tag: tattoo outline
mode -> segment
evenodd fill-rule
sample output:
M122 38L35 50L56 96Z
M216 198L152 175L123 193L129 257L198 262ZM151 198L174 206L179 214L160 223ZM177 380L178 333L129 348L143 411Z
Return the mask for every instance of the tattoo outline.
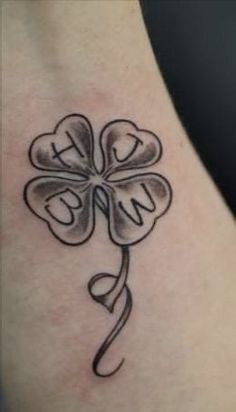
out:
M53 132L39 135L32 142L29 149L29 159L33 167L47 173L33 178L24 187L24 201L33 214L46 222L51 233L62 243L72 246L78 246L88 241L94 231L97 209L101 211L107 219L108 225L108 232L110 240L121 249L121 264L117 275L103 272L94 275L88 282L88 291L93 300L106 308L112 314L119 297L124 296L124 305L122 312L115 325L98 349L92 364L93 372L100 377L108 377L114 375L124 363L123 358L114 369L109 372L101 372L99 367L101 360L128 320L132 309L132 295L127 283L130 260L130 246L137 244L149 235L155 226L158 219L166 213L172 203L172 189L167 179L161 175L150 171L140 172L143 168L147 169L159 161L163 152L160 140L154 133L145 129L140 129L130 120L120 119L112 121L106 124L100 133L98 144L102 159L102 166L98 168L94 157L95 145L93 130L89 120L81 114L71 114L62 118L56 126ZM111 285L105 293L99 294L94 291L94 287L99 281L104 279ZM119 172L126 173L125 177L115 177Z

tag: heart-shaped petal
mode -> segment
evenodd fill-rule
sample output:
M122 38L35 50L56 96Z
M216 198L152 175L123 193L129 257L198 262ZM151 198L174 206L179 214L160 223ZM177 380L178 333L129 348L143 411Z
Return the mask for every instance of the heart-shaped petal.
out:
M78 114L74 114L65 117L59 122L52 133L43 134L34 139L30 147L29 156L32 164L38 169L48 171L66 171L72 173L76 173L88 176L94 174L93 154L94 150L94 145L92 128L86 117Z
M160 158L162 153L162 149L160 141L156 135L148 130L140 129L132 122L127 120L117 120L107 124L101 133L100 140L100 145L103 155L104 162L103 169L103 174L107 177L113 173L125 170L138 169L150 166L156 163Z
M161 175L153 173L144 173L137 175L122 179L109 181L109 188L106 184L106 193L108 197L109 211L109 232L113 241L119 245L129 245L137 243L147 236L153 228L156 222L168 209L171 203L172 197L171 187L168 181Z
M46 222L53 235L62 242L69 245L78 245L86 241L91 235L94 229L95 219L93 201L93 191L92 186L87 180L80 181L57 176L43 176L32 179L26 186L24 193L25 202L33 213Z

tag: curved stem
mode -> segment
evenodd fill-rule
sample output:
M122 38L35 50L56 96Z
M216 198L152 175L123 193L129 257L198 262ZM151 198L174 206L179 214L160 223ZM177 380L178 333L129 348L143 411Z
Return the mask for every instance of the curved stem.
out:
M130 315L132 308L132 296L130 291L127 285L125 285L123 291L125 295L125 303L121 314L118 320L113 328L104 341L101 345L94 358L92 366L94 374L100 377L109 377L115 374L122 366L125 360L123 357L118 364L111 372L103 373L99 372L99 365L102 358L115 339L121 331L125 325ZM108 275L106 276L115 277L112 275Z
M112 313L117 301L122 294L125 298L124 305L120 316L114 327L112 329L101 345L96 354L93 361L93 370L96 375L102 377L108 377L116 373L121 367L124 361L123 358L120 362L110 373L100 373L99 368L100 362L103 357L128 320L132 309L132 295L126 283L129 269L129 251L128 247L122 247L122 259L119 273L117 276L107 273L98 273L92 277L88 284L88 290L91 296L96 302L101 304L108 309L109 312ZM110 286L111 280L114 280L113 284L105 293L99 294L94 291L94 286L101 281L107 280Z
M107 295L104 302L105 306L109 309L110 312L113 312L115 304L117 300L121 294L126 284L127 276L128 278L129 262L129 251L128 247L122 247L122 261L119 273L114 284L112 288Z
M115 304L121 293L126 283L129 267L129 251L128 246L121 246L122 254L122 260L120 270L115 282L111 289L105 294L94 297L92 292L92 288L96 281L97 281L101 278L99 274L93 277L89 283L89 289L90 293L94 299L105 306L111 312L113 312ZM95 199L96 203L100 210L104 213L107 218L108 216L108 208L106 204L106 197L101 196L104 194L106 196L105 192L97 189Z
M88 284L88 290L92 298L98 303L104 306L111 313L113 313L116 303L120 296L123 295L125 299L122 311L116 323L108 335L100 346L94 358L92 366L94 374L100 377L108 377L116 373L121 367L123 365L124 359L122 359L118 365L110 372L106 373L100 373L99 368L100 362L103 357L128 320L132 309L132 296L126 282L127 282L130 255L128 246L121 246L121 263L118 275L116 276L109 273L98 273L91 278ZM109 217L109 212L107 204L107 200L105 192L97 189L95 199L96 204L108 219ZM98 281L108 280L108 290L104 293L98 293L94 290L94 286L100 282Z
M118 276L115 276L115 281L111 288L105 293L101 294L97 294L93 292L93 288L95 284L101 279L102 279L108 275L105 273L99 273L91 278L88 284L88 288L89 292L93 299L107 308L111 314L114 310L114 307L117 300L121 294L126 284L128 274L129 266L129 251L128 247L121 247L122 253L122 260L120 270Z

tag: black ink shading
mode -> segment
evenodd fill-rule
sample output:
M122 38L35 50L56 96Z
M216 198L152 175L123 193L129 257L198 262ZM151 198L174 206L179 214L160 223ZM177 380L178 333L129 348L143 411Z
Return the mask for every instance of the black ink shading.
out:
M93 300L103 306L112 314L116 308L116 304L120 299L123 304L120 316L112 329L100 346L92 363L92 369L96 376L107 377L114 375L124 363L124 359L120 360L115 368L107 372L101 372L101 362L107 351L122 330L130 315L132 308L132 295L127 283L130 261L130 246L137 244L149 235L156 224L158 219L166 213L172 203L172 190L168 180L159 174L151 172L140 173L140 169L152 166L158 162L162 155L162 146L158 137L153 133L145 129L139 129L133 122L123 119L115 120L109 123L102 129L99 139L99 150L101 151L103 164L100 170L96 166L94 156L94 137L92 127L88 119L84 116L77 114L72 114L63 118L57 125L52 133L43 134L35 138L30 146L29 157L31 164L36 168L47 173L40 176L35 177L26 184L24 191L24 200L31 212L44 221L55 238L66 245L78 246L88 241L94 230L98 210L107 218L109 239L121 249L121 263L119 271L116 275L104 272L95 274L88 283L88 291ZM95 287L105 280L108 286L106 292L98 294ZM124 177L118 177L120 172L127 172Z

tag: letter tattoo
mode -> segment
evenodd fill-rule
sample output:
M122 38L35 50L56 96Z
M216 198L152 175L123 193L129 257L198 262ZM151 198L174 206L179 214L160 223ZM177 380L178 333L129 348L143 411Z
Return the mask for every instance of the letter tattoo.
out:
M153 133L147 130L139 129L132 121L121 119L113 121L105 125L100 134L98 148L102 156L102 165L99 169L95 163L94 153L95 149L93 129L88 119L80 114L72 114L63 118L56 126L53 132L40 135L33 140L29 150L29 158L32 166L45 172L27 182L24 191L24 200L31 212L45 222L53 236L66 245L78 246L88 241L93 233L95 226L95 215L99 210L107 218L109 239L121 249L121 265L116 275L104 272L96 274L88 281L88 291L92 299L107 309L112 314L117 302L120 298L123 305L120 316L113 328L100 346L94 358L92 365L93 372L100 377L106 377L114 375L124 363L123 358L114 369L106 372L101 372L101 362L107 351L126 323L130 315L132 307L132 295L127 283L130 258L130 246L137 244L151 232L160 217L164 215L170 207L172 199L172 189L166 178L159 174L149 171L141 172L140 169L146 169L155 164L160 160L162 153L162 147L159 138ZM99 294L95 287L101 282L108 284L106 292Z

